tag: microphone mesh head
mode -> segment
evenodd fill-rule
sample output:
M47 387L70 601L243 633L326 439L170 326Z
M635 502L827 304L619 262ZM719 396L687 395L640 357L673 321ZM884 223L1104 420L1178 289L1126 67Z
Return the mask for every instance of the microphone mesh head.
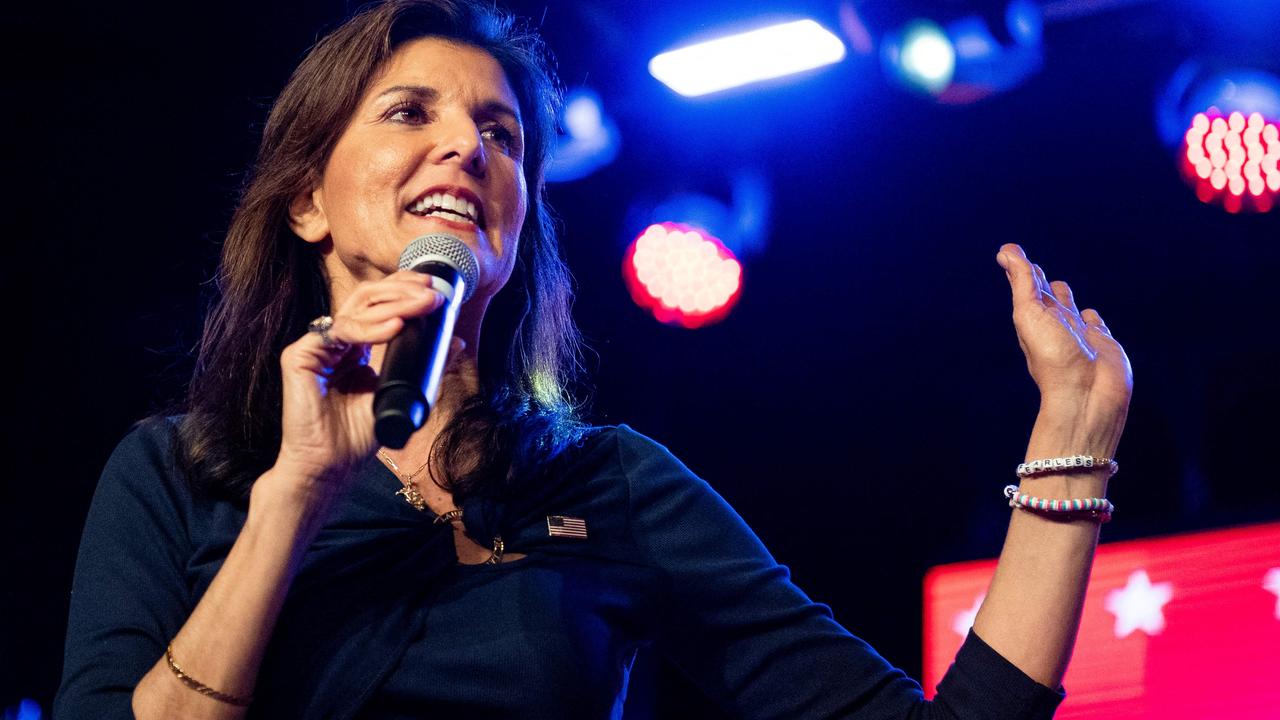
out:
M469 300L475 289L479 273L478 262L473 252L456 236L445 233L434 233L419 237L411 242L401 254L398 265L398 270L408 270L428 262L441 262L457 270L464 280L465 290L462 301Z

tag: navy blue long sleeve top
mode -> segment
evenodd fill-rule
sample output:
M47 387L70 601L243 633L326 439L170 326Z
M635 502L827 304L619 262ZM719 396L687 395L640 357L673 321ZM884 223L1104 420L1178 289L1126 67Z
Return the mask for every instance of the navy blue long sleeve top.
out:
M268 645L249 717L398 719L424 717L595 719L621 717L631 663L639 646L652 644L730 716L744 718L1050 718L1064 695L1034 682L971 632L931 702L924 699L920 686L835 621L828 606L809 600L726 501L661 446L625 426L597 428L579 446L566 451L542 480L515 499L470 498L462 505L467 535L486 545L501 534L507 550L527 557L494 565L460 565L450 528L395 496L401 481L374 459L363 465L350 495L337 507L307 552ZM181 627L216 574L245 521L247 505L194 495L173 465L173 421L143 424L122 441L103 471L86 524L74 578L63 678L54 707L54 718L130 718L131 692ZM551 532L548 516L576 517L585 523L586 538Z

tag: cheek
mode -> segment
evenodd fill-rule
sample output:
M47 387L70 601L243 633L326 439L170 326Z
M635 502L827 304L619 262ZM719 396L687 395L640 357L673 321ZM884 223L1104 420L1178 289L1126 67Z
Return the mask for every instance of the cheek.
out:
M326 172L325 184L330 190L330 206L340 215L361 217L378 213L379 198L385 204L384 194L388 187L394 187L408 165L406 154L392 146L381 145L373 148L355 149L339 146L335 151Z
M513 237L518 239L527 215L529 202L527 187L523 173L517 168L515 179L515 196L513 206Z

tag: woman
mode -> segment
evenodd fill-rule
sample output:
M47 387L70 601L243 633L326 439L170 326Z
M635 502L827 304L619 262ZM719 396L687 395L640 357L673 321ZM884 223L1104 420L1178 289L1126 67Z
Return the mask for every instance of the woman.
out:
M731 715L745 717L1050 716L1058 701L1097 537L1096 517L1015 512L996 576L965 644L934 702L793 585L735 513L663 448L628 429L584 427L567 399L576 349L566 281L543 202L542 170L552 138L555 92L536 40L477 2L394 0L362 12L318 44L300 65L271 112L256 167L228 234L220 276L222 297L210 316L184 416L145 423L127 437L107 464L90 512L76 573L58 717L418 717L602 717L620 714L629 666L638 645L653 643ZM1078 312L1065 283L1050 284L1016 245L1006 245L997 256L1013 290L1015 325L1043 399L1027 459L1082 455L1111 458L1123 426L1131 385L1128 362L1095 311ZM406 320L435 311L442 301L419 274L395 271L398 254L415 237L440 230L459 236L479 259L477 293L461 310L438 404L425 425L399 452L376 447L370 397L384 348ZM1027 493L1050 498L1103 497L1110 472L1093 469L1034 474L1021 485Z

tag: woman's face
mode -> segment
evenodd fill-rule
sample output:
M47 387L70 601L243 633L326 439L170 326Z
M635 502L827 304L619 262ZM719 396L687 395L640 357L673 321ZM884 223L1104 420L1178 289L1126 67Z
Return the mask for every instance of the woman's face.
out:
M441 38L429 37L403 44L370 86L333 151L317 188L296 198L291 208L292 229L306 241L324 243L322 251L334 298L341 299L359 281L380 278L395 271L400 253L414 239L427 233L444 232L457 236L475 252L480 270L475 299L491 298L510 276L527 207L527 192L523 169L523 134L518 101L497 61L482 49Z

